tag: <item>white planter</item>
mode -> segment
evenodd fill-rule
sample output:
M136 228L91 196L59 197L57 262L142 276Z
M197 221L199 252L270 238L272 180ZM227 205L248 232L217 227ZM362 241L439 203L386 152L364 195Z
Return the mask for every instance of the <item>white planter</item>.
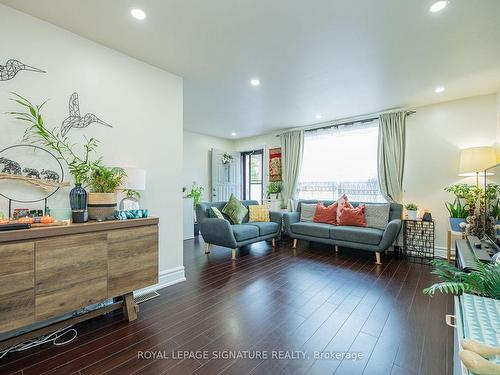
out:
M415 210L407 210L407 213L408 219L413 220L417 220L417 212L419 211Z

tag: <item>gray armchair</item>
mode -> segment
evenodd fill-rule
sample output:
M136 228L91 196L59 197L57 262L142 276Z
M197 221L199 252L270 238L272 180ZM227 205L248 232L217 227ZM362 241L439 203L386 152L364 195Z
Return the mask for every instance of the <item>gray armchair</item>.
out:
M248 222L248 213L244 218L242 224L231 224L230 220L224 215L226 219L210 218L208 215L208 208L215 207L221 211L227 202L206 202L196 205L196 215L200 231L205 243L205 253L210 253L211 245L215 245L230 248L232 249L232 260L236 259L237 250L241 247L249 244L266 240L271 240L273 247L275 246L275 239L280 236L282 223L282 213L270 211L270 222ZM242 202L244 206L255 205L260 204L256 201L247 200Z

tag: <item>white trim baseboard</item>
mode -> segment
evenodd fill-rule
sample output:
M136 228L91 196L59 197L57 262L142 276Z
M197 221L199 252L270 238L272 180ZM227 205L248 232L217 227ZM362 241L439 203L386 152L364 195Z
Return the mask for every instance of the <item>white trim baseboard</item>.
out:
M186 280L185 275L184 266L179 266L181 267L177 267L165 270L159 272L159 280L158 284L154 285L138 290L134 292L134 296L138 296L154 291L182 282Z

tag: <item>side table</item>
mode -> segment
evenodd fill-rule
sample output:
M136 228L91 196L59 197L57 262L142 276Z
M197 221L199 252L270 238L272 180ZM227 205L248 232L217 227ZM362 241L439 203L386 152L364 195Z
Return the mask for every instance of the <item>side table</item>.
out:
M434 243L435 237L435 230L434 221L424 221L420 219L416 220L408 219L404 219L403 224L403 246L404 256L410 259L415 259L422 263L434 259L434 253L435 247Z
M466 239L465 232L457 232L450 229L449 229L447 233L447 259L448 263L451 263L451 256L452 240L452 236L455 235L460 235L461 237L461 239Z

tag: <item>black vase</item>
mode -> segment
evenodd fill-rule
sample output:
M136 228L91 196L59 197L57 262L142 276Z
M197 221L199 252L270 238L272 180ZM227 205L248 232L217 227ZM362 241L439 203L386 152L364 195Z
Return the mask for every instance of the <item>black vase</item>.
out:
M71 208L73 211L78 210L86 210L87 208L87 193L85 189L79 184L77 183L74 188L70 191L70 204Z

